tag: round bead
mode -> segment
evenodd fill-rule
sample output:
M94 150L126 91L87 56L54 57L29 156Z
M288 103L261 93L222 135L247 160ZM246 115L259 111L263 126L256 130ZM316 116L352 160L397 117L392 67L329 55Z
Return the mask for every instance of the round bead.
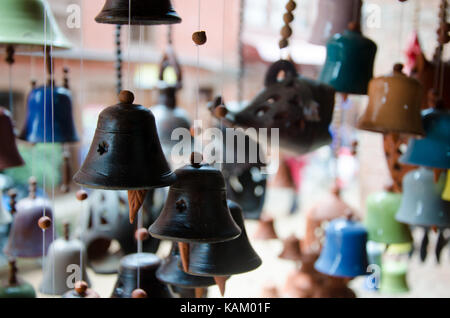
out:
M146 298L148 297L146 292L142 289L136 289L134 290L133 290L131 295L133 299L134 298Z
M290 37L292 34L292 29L287 25L285 25L281 30L281 36L286 39Z
M295 10L296 8L296 2L292 0L288 2L285 7L287 11L291 12Z
M194 32L192 36L192 39L196 45L202 45L206 43L207 42L207 38L206 33L205 31L196 31L198 32Z
M134 94L130 91L126 90L122 90L118 96L120 103L127 104L132 104L134 100Z
M394 72L402 72L403 68L403 64L399 63L396 63L393 68Z
M292 13L288 12L284 14L283 17L283 21L287 24L291 23L294 19L294 17Z
M279 46L281 49L287 47L289 43L288 40L283 38L283 39L279 41Z
M88 288L88 284L84 281L77 281L75 284L75 288L74 288L76 292L80 295L84 295L86 292Z
M214 109L214 113L217 118L223 118L227 115L228 111L223 105L221 105L219 106Z
M143 241L149 238L149 234L147 229L143 228L139 228L135 233L135 236L136 240L141 241Z
M77 200L82 201L86 200L88 197L88 195L86 191L84 190L79 190L78 192L77 190L76 196Z
M38 226L43 230L45 230L49 228L52 224L52 220L47 216L42 216L44 217L39 218L38 222Z

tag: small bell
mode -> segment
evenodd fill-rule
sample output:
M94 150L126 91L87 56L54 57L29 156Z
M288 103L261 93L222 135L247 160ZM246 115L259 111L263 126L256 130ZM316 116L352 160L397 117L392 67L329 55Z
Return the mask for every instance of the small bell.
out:
M95 21L99 23L114 24L148 25L156 25L181 23L181 19L173 7L170 0L134 0L130 2L127 0L107 0L101 12L96 16Z
M291 235L283 241L283 249L281 253L280 253L278 257L282 259L297 261L301 260L300 240L294 235Z
M258 223L258 225L254 235L254 239L264 240L277 239L278 239L278 235L276 233L274 225L274 219L271 217L267 216L263 214L260 219Z
M24 281L19 277L17 277L17 269L15 260L11 259L9 262L9 275L8 279L0 283L0 298L36 298L36 294L34 289L32 285Z
M391 75L384 76L373 79L369 82L368 94L369 96L369 103L364 113L358 123L358 128L365 130L383 133L401 133L420 136L424 135L420 111L421 109L421 101L423 92L421 84L415 79L407 76L402 72L403 64L396 64Z
M380 292L384 294L394 294L405 293L409 291L409 288L407 282L407 264L402 262L390 261L391 262L386 262L382 265L381 278L380 288Z
M364 223L368 233L368 239L371 241L388 244L392 244L409 243L413 241L409 227L405 224L396 221L395 216L400 207L402 198L402 194L390 192L380 192L369 195L366 201L367 211Z
M326 60L318 80L333 87L336 91L351 94L366 94L369 82L373 75L373 65L377 47L375 43L362 35L357 23L351 23L348 29L340 34L335 34L327 43L327 53Z
M221 172L207 164L196 163L197 158L194 152L191 157L191 165L187 165L175 171L177 179L170 187L167 199L161 214L155 222L150 226L149 231L152 236L156 238L188 243L191 242L202 242L207 243L221 242L235 239L241 234L241 230L232 218L227 203L226 196L225 181Z
M403 182L404 191L400 207L396 215L396 219L401 222L411 225L430 227L445 228L450 227L450 202L442 200L441 195L444 189L445 183L445 178L442 174L436 184L434 181L434 175L432 170L420 166L419 169L412 171L405 175Z
M90 288L89 289L89 285L85 282L83 281L79 281L75 283L75 287L74 289L67 292L61 297L63 298L100 298L99 294Z
M147 298L173 298L167 286L159 281L156 276L156 272L161 263L159 257L154 254L146 253L137 253L125 256L121 261L118 279L115 285L111 298L132 298L132 294L138 287L145 291Z
M77 279L83 279L88 284L90 283L86 271L86 249L83 243L77 239L70 239L69 234L69 224L65 223L64 226L64 237L56 239L49 247L48 253L44 265L43 279L39 289L41 293L49 295L62 295L69 290L67 283L68 279L73 273L70 267L76 264L80 266L81 276ZM81 259L83 263L80 264Z
M421 139L417 139L411 138L406 151L400 159L402 163L426 166L434 168L449 169L450 167L450 112L448 111L436 109L427 109L422 112L422 120L426 137Z
M14 219L7 244L4 250L5 254L13 257L36 258L47 254L47 250L53 239L53 227L49 227L43 233L42 229L37 225L43 215L51 219L53 214L51 204L47 199L40 197L36 197L36 180L30 177L30 192L28 197L19 201L16 206L17 211L14 215ZM44 252L42 243L44 239L45 243Z
M0 106L0 136L2 136L0 140L0 171L10 168L24 165L24 162L18 151L15 139L14 130L12 122L10 112L6 109Z
M447 173L447 178L446 185L443 192L442 193L442 199L448 201L450 201L450 170L448 170Z
M108 107L101 112L98 119L97 128L88 154L80 170L75 174L74 179L76 183L91 188L97 188L113 190L129 190L128 197L130 208L130 222L133 223L135 217L145 198L145 194L148 189L168 186L175 181L175 176L170 169L161 147L159 140L154 117L151 111L140 105L133 104L134 96L130 91L122 91L119 95L119 104Z
M367 236L367 232L363 226L358 222L342 218L330 222L326 230L326 237L324 246L319 258L316 262L314 266L316 270L323 273L331 276L344 277L354 277L366 274L366 269L368 264L366 250Z

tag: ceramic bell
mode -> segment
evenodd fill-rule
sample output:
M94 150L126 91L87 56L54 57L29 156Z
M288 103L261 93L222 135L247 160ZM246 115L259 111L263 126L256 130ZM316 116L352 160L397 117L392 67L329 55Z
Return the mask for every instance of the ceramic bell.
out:
M195 243L190 245L190 251L188 273L195 275L216 276L229 276L247 272L258 268L262 262L260 258L253 249L249 241L245 228L243 215L240 206L228 199L228 205L232 216L237 225L241 228L242 232L238 238L225 242L211 244Z
M435 168L446 169L450 169L450 113L449 111L434 109L429 109L422 111L422 120L425 131L426 137L422 139L410 139L407 150L400 159L401 162L409 164L420 165Z
M144 290L147 294L147 298L173 298L167 286L159 281L156 277L156 272L161 263L159 257L154 254L146 253L137 253L125 256L121 261L118 279L111 297L114 298L131 298L133 291L138 288Z
M27 104L27 114L25 124L20 134L19 138L34 144L47 142L66 143L77 142L79 138L76 131L73 116L72 96L69 90L64 87L52 87L48 85L36 88L32 90L28 97Z
M123 256L137 252L137 243L135 236L136 226L129 223L128 216L127 193L122 191L94 190L90 193L88 201L89 206L83 221L83 225L80 231L80 238L86 246L89 266L97 273L104 274L116 273L119 268L120 260ZM161 211L164 197L164 189L157 189L147 192L143 205L142 213L143 219L143 226L147 227L155 220ZM153 238L149 238L142 242L143 251L152 253L156 252L159 246L159 240ZM110 248L113 242L117 242L119 246L119 250L112 252Z
M6 109L0 106L0 137L1 135L0 144L0 171L9 168L20 166L24 165L24 162L18 151L15 139L14 130L12 122L10 112Z
M423 136L425 132L422 125L421 114L421 103L423 92L421 84L416 79L407 76L402 72L403 64L395 64L392 74L372 79L369 83L368 93L369 97L369 103L364 113L358 123L358 128L365 130L383 133L400 133L412 135Z
M346 31L340 34L336 34L328 41L326 46L327 50L326 60L318 80L333 87L338 92L353 94L366 94L369 82L373 75L373 65L377 47L375 43L362 35L357 25L353 22Z
M181 19L173 8L170 0L134 0L130 2L127 0L107 0L101 12L97 15L95 19L97 23L118 24L147 25L174 24L181 22Z
M442 199L448 201L450 201L450 170L448 170L447 173L447 178L446 185L442 194Z
M13 257L36 258L47 254L48 248L53 240L53 227L50 227L43 232L38 223L41 217L46 216L52 219L53 214L50 202L46 198L36 196L36 181L30 178L30 192L28 197L19 201L16 206L17 211L14 215L14 219L7 244L4 250L5 254ZM43 240L45 241L44 250L43 249Z
M100 298L99 294L89 287L87 283L83 281L79 281L75 283L75 287L74 289L67 292L61 297L63 298Z
M413 241L409 227L405 224L398 222L395 218L395 216L400 207L402 198L402 194L390 192L379 192L367 196L366 203L367 210L364 222L364 224L368 232L368 239L371 241L388 244L392 244L409 243Z
M278 128L280 146L290 152L297 154L304 154L312 151L331 142L331 136L329 132L329 127L332 117L334 105L334 91L331 87L298 75L294 64L286 60L279 60L270 66L266 74L265 87L252 101L248 106L237 112L228 111L223 120L225 125L259 129L267 127L269 135L272 128ZM286 76L281 80L277 79L278 75L283 72Z
M354 277L366 274L367 265L368 265L366 250L367 236L367 232L363 226L358 222L343 218L339 218L330 222L326 230L326 237L323 249L319 257L314 266L316 270L323 273L331 276L344 277Z
M275 229L274 222L274 218L267 215L263 213L259 219L257 227L255 231L254 238L255 239L263 240L278 239L278 236Z
M228 241L236 238L241 234L241 230L232 217L227 204L226 195L225 181L221 172L207 164L200 164L201 159L196 159L194 152L191 157L191 165L187 165L175 171L177 178L176 182L170 186L168 196L164 207L159 218L149 227L149 232L153 237L180 242L208 242L210 243Z
M15 47L23 47L27 52L31 49L40 49L45 46L51 46L54 48L70 48L71 44L64 36L58 26L47 1L45 0L2 0L2 9L0 13L0 43L3 44L13 45ZM46 14L46 34L44 34L44 17Z
M407 282L407 264L401 262L392 261L388 262L385 262L382 266L381 280L380 287L380 292L384 294L392 294L405 293L409 291L409 288Z
M83 243L77 239L70 239L69 234L69 224L64 224L64 237L54 240L49 247L48 253L44 263L44 269L42 282L40 286L40 292L49 295L62 295L70 289L67 285L68 280L73 273L70 269L73 264L80 265L81 277L78 277L78 280L82 279L89 284L89 278L86 271L86 261L87 257L86 253L86 249Z
M396 215L396 219L400 222L412 225L431 227L445 228L450 227L450 202L442 200L441 195L445 185L445 176L441 175L437 183L434 182L434 174L432 170L422 167L418 169L410 172L404 177L403 182L404 191L400 207Z
M32 285L24 281L19 277L17 277L17 269L16 265L15 260L9 260L9 275L8 279L0 283L0 298L36 298L36 294L34 289Z

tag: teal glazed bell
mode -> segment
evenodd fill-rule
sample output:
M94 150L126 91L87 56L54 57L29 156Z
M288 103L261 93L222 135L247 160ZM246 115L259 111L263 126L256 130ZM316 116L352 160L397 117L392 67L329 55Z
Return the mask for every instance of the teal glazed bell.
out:
M400 157L400 162L407 164L420 165L433 168L450 169L450 112L445 110L433 109L427 109L422 111L422 120L426 137L422 139L417 139L411 138L406 151L403 156Z
M432 170L422 167L418 169L410 172L406 174L403 180L403 196L400 208L396 215L396 219L400 222L412 225L429 227L446 228L450 227L450 202L442 200L441 195L445 186L445 174L441 175L437 183L434 182L434 174Z
M15 139L14 130L11 118L11 113L6 109L0 106L0 137L1 135L0 144L0 171L9 168L20 166L24 165L24 162L18 151Z
M0 298L36 298L36 294L34 289L32 285L24 281L19 277L17 277L17 269L15 260L10 259L9 264L9 275L8 279L0 283Z
M363 226L358 222L343 218L339 218L330 222L326 230L326 234L324 246L319 258L316 262L314 266L316 270L329 276L344 277L354 277L366 274L368 263L366 250L367 238L367 232Z
M336 34L328 41L326 46L327 50L326 60L318 80L333 87L338 92L353 94L367 94L368 86L370 80L373 76L373 68L377 47L373 41L363 36L356 24L351 24L349 28L342 33Z

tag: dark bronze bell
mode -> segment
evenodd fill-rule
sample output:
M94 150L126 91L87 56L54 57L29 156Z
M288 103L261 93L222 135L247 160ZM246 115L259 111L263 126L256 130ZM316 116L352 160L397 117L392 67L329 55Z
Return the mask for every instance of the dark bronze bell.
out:
M181 19L173 8L170 0L135 0L131 1L127 0L107 0L101 12L97 15L95 19L97 23L114 24L150 25L171 24L180 23Z
M156 272L161 263L159 257L154 254L146 253L138 253L125 256L121 261L118 279L111 297L114 298L131 298L134 290L139 288L146 292L148 298L171 298L173 297L167 286L159 281L156 277Z
M262 262L260 258L253 249L249 241L245 228L243 215L241 207L232 201L228 199L228 205L233 218L242 231L241 235L236 239L225 242L210 244L198 243L190 244L189 266L188 273L195 275L214 276L229 276L247 272L255 269L260 266Z
M0 166L0 171L9 168L20 166L23 166L24 162L18 151L15 139L14 131L10 113L6 108L0 107Z
M149 227L149 232L152 236L157 238L180 242L221 242L234 239L241 234L241 230L232 218L227 204L225 182L223 175L220 171L207 164L201 164L196 162L202 161L192 154L191 159L191 165L187 165L175 171L177 178L176 182L170 187L167 199L161 214L155 222Z

